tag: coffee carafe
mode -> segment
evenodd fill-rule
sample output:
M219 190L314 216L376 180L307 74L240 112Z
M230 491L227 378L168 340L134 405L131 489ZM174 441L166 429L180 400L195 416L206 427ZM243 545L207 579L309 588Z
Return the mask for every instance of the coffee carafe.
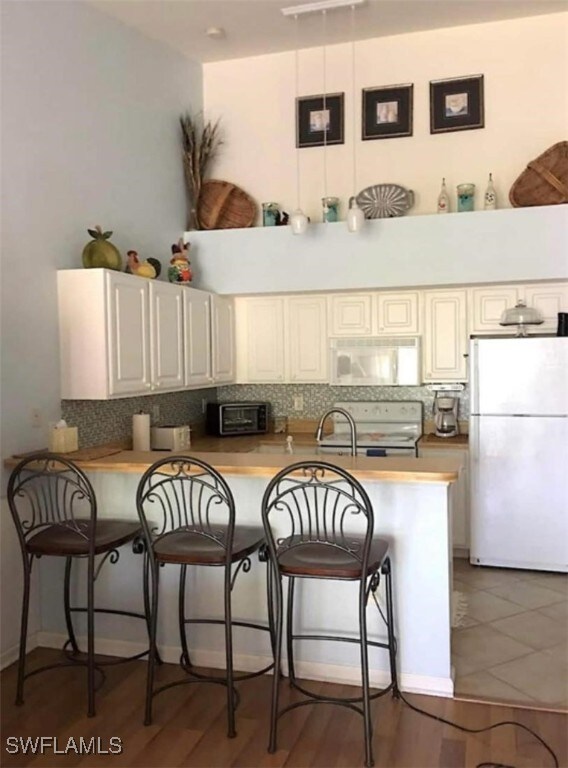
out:
M457 397L436 396L433 407L434 421L436 430L435 435L441 437L453 437L459 434L458 415L458 409L459 401Z

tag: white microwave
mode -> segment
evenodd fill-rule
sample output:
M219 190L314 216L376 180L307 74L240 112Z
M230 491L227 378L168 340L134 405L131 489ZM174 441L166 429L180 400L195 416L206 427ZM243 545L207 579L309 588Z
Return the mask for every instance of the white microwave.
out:
M151 428L151 450L162 450L176 452L182 452L190 448L191 444L191 432L189 424L180 426L160 426Z
M331 340L331 373L330 384L337 386L412 386L421 384L420 361L420 337L358 337L356 338L335 338Z

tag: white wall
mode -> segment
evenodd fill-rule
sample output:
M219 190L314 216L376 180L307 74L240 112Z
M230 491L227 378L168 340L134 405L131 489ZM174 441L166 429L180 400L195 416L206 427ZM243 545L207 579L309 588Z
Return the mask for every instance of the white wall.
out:
M202 105L201 67L81 2L2 2L2 264L1 316L2 326L2 457L24 450L46 447L47 431L31 427L30 409L40 408L44 424L59 417L60 404L56 302L56 269L81 266L81 250L88 238L86 228L98 224L115 232L113 240L122 252L134 247L143 258L153 256L168 264L171 246L185 226L185 198L178 132L178 114L187 109L199 111ZM14 645L17 638L17 610L20 596L19 573L11 520L3 504L1 521L3 566L14 575L2 578L2 653Z
M554 143L568 137L568 13L373 39L356 43L356 120L357 192L371 184L393 182L414 190L417 198L412 214L434 213L442 176L446 177L455 206L455 184L473 181L477 186L477 207L482 207L482 197L489 171L493 173L500 206L509 206L507 191L529 161ZM258 202L275 201L290 211L296 204L294 52L289 52L204 65L204 94L206 111L221 118L227 142L214 170L214 176L242 185ZM429 135L429 81L472 74L485 74L485 129ZM396 139L360 141L361 88L414 82L414 136ZM345 145L327 147L327 193L341 198L344 214L349 196L353 194L352 171L353 132L352 128L351 45L338 45L328 47L327 93L345 91ZM321 222L324 164L324 148L300 149L301 204L307 214ZM300 96L323 93L322 49L300 50Z

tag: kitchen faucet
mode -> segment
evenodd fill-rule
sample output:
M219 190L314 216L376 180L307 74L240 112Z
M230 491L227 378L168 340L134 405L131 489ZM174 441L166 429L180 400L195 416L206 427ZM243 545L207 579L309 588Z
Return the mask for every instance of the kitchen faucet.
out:
M324 424L327 417L334 413L342 414L347 420L350 428L351 444L351 456L357 456L357 430L355 422L353 418L349 412L341 408L334 407L326 411L322 416L319 422L315 435L316 441L320 442L322 438Z

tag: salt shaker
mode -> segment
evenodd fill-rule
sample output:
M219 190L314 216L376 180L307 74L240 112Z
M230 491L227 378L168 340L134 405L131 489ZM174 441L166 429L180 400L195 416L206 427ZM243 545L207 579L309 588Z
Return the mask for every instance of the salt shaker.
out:
M443 177L442 182L441 190L437 202L437 213L448 213L450 209L450 203L449 198L446 187L445 178Z
M496 194L492 178L492 174L490 173L487 187L484 196L484 210L495 210L497 207Z

